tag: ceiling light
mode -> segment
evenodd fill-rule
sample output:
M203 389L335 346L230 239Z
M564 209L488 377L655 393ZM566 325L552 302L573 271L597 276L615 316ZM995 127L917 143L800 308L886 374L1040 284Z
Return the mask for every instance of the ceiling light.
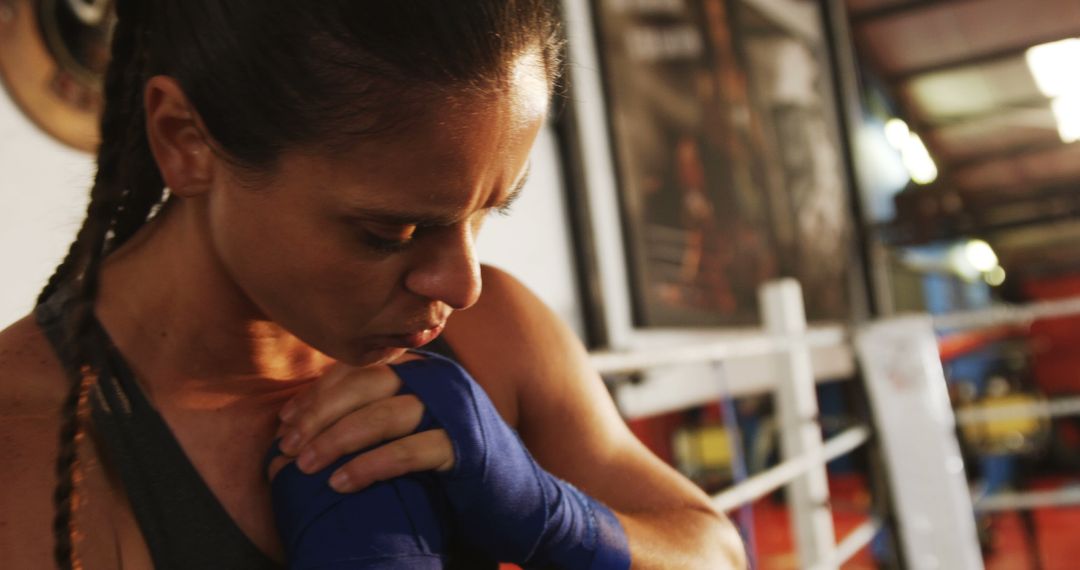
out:
M892 118L887 121L884 128L886 138L891 145L897 150L901 150L907 142L910 134L910 130L908 126L903 120L896 118Z
M1045 95L1052 98L1067 95L1080 95L1080 74L1076 74L1076 62L1080 60L1080 38L1072 38L1043 44L1029 48L1026 53L1026 61L1040 91Z
M1002 285L1006 278L1006 272L1002 267L996 266L984 275L985 282L991 286L996 287Z
M974 239L967 242L964 246L964 255L966 259L975 270L986 273L991 271L998 266L999 262L997 255L989 244L982 240Z
M1059 135L1062 141L1066 143L1070 143L1080 140L1080 94L1056 98L1052 102L1052 108L1058 127Z
M917 134L909 133L907 140L901 149L901 158L913 181L921 185L931 184L937 178L938 170L924 143Z

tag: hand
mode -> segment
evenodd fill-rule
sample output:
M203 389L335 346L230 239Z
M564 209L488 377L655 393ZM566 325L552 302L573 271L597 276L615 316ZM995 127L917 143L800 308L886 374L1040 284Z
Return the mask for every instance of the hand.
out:
M340 492L354 491L372 483L416 471L443 471L436 475L454 514L457 530L475 547L494 557L532 567L587 568L593 570L626 570L630 565L626 536L617 518L608 508L540 468L485 394L461 367L444 358L433 356L387 367L333 372L290 402L282 411L283 453L299 454L298 467L309 473L324 469L341 455L388 442L348 460L335 469L330 485ZM300 493L284 492L274 500L280 526L296 531L295 517L310 517L313 496L320 512L337 501L309 489ZM300 533L288 533L299 546L288 551L302 558L327 550L322 544L307 549ZM348 509L342 512L356 519L345 527L371 522L371 509ZM344 538L332 551L356 540ZM365 493L335 496L364 497Z
M408 392L418 395L428 408L424 423L443 427L449 435L457 459L451 470L435 474L450 503L457 529L471 544L499 560L513 562L526 567L579 568L593 570L627 570L631 564L626 535L620 522L609 508L544 470L534 460L515 432L503 420L486 394L460 366L445 358L433 356L395 366L394 371L402 380Z
M282 422L278 435L281 439L280 448L285 455L275 458L268 467L271 480L283 466L294 459L302 472L310 474L320 471L344 456L366 450L337 469L330 477L330 484L336 491L344 493L360 490L378 481L390 479L408 473L426 471L449 471L454 465L454 453L446 432L442 428L416 432L424 413L424 404L414 395L401 393L402 381L387 365L359 368L339 366L307 387L285 404L279 415ZM407 354L398 363L419 358Z
M402 384L387 367L352 368L341 366L304 389L280 412L283 422L279 433L288 443L271 448L271 497L276 522L290 568L297 570L324 570L331 568L442 569L449 549L446 519L430 470L450 467L453 458L445 433L419 426L425 410L416 397L399 393ZM298 455L306 475L291 460ZM281 456L283 446L291 456Z

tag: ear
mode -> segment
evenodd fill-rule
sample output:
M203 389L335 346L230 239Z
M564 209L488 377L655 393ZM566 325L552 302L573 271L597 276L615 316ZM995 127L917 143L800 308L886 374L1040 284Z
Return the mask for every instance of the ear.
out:
M144 94L148 142L166 184L172 194L184 197L192 197L202 194L209 189L217 158L207 140L201 120L178 83L172 78L165 76L153 76L146 84Z

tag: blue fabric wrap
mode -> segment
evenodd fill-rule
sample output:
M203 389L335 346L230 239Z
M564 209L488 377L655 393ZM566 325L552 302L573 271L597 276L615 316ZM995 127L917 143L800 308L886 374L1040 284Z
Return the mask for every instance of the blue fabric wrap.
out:
M292 461L277 474L271 484L272 500L276 523L285 548L290 570L352 570L361 568L377 570L442 569L445 565L447 508L430 473L408 475L375 484L356 493L340 494L329 487L328 478L337 469L356 454L341 459L315 474L303 474ZM280 455L276 442L268 459Z
M503 420L486 394L465 371L453 361L431 354L426 359L409 361L393 367L405 386L404 390L417 395L426 407L425 417L417 431L434 428L445 429L452 443L456 461L452 471L434 474L443 486L457 525L468 542L500 560L517 563L527 568L555 568L602 570L625 570L631 566L627 537L614 514L604 505L542 469L531 456L515 432Z
M331 473L358 454L346 456L316 474L306 475L291 461L275 477L271 485L274 513L291 570L402 569L441 569L445 565L450 522L470 545L494 558L532 568L556 568L598 570L626 570L631 566L627 539L619 522L609 509L569 484L544 471L533 459L514 431L503 421L486 394L464 370L453 361L434 354L422 353L428 358L391 366L404 383L403 393L414 393L426 406L418 431L445 428L457 459L450 472L411 474L375 484L356 493L340 494L328 487ZM266 461L281 454L276 441Z

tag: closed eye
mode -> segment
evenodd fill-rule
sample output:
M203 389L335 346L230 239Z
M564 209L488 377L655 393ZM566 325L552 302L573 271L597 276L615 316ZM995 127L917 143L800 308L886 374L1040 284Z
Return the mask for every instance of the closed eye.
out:
M356 224L358 232L363 242L380 253L394 253L404 250L412 243L419 228L418 224L401 224L381 222L367 220Z
M368 233L364 240L366 244L376 251L382 253L397 253L405 250L412 244L413 238L401 240L388 240Z
M531 172L531 163L526 171L511 190L507 197L491 209L498 215L506 216L511 213L512 207L523 191L527 181Z

